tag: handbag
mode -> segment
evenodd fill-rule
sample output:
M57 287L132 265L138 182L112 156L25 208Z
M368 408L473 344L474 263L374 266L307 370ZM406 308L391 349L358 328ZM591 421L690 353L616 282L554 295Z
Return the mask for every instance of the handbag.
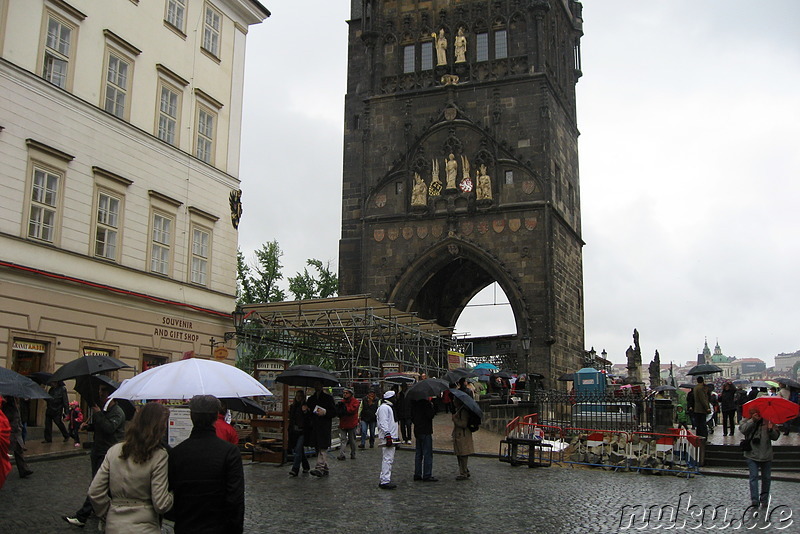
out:
M746 438L741 440L739 445L741 450L744 452L747 452L752 451L752 446L750 438Z

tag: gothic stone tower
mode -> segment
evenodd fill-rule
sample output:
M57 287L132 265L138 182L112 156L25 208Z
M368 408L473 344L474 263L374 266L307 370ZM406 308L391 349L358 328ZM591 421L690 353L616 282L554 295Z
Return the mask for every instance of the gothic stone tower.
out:
M342 235L340 243L340 295L365 293L445 326L453 326L468 301L495 280L509 297L517 328L516 357L519 371L541 372L550 383L562 373L576 370L583 350L583 285L575 89L580 72L581 3L569 0L353 0L349 32L349 62L345 114Z

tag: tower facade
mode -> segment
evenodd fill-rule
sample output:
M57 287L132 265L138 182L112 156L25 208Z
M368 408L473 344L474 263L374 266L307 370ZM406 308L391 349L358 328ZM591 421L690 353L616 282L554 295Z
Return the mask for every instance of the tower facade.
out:
M349 32L349 62L345 114L342 234L340 244L340 295L366 293L445 326L454 326L462 310L478 292L495 281L502 287L513 309L517 333L514 351L518 370L541 373L549 380L578 368L583 349L582 253L575 90L580 74L581 3L571 0L415 0L353 0Z

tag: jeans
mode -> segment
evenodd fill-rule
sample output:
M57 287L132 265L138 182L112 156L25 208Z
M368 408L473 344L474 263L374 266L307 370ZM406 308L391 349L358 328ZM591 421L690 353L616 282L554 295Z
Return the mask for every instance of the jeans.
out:
M728 411L722 411L723 431L723 435L727 435L729 431L728 429L730 428L730 434L733 435L735 430L735 426L734 422L735 418L735 410Z
M707 414L693 413L692 415L695 428L696 435L703 437L708 437L708 427L706 422L706 418Z
M399 420L399 424L403 441L410 441L412 436L412 419L408 418L402 418Z
M298 473L302 464L303 471L308 471L310 468L309 463L306 457L304 447L304 435L300 434L297 438L296 444L293 451L293 461L292 472Z
M340 437L339 458L345 458L345 448L347 444L349 444L352 458L355 458L356 454L356 432L355 428L349 429L343 429L339 428Z
M432 476L432 457L433 452L432 443L432 435L419 435L415 436L415 458L414 479L422 478L427 479Z
M370 422L364 421L360 421L361 437L361 442L362 448L365 444L367 432L369 430L369 440L371 445L374 445L376 426L376 421Z
M759 462L748 458L746 459L749 471L749 484L751 504L759 503L762 505L768 505L771 480L771 462ZM759 495L759 471L760 469L761 487L761 491Z

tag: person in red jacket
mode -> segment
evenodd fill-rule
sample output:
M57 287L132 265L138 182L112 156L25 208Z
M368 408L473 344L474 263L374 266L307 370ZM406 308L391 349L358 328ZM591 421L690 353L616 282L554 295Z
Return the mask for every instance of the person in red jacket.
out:
M349 388L345 388L343 394L343 399L337 403L337 414L339 417L340 443L338 459L345 460L345 445L349 444L351 453L350 455L351 459L356 459L356 428L358 425L358 414L360 401L354 397L353 390Z
M214 424L217 437L238 446L239 440L238 432L236 431L234 427L225 421L225 416L227 412L227 408L224 401L220 401L220 408L217 419Z

